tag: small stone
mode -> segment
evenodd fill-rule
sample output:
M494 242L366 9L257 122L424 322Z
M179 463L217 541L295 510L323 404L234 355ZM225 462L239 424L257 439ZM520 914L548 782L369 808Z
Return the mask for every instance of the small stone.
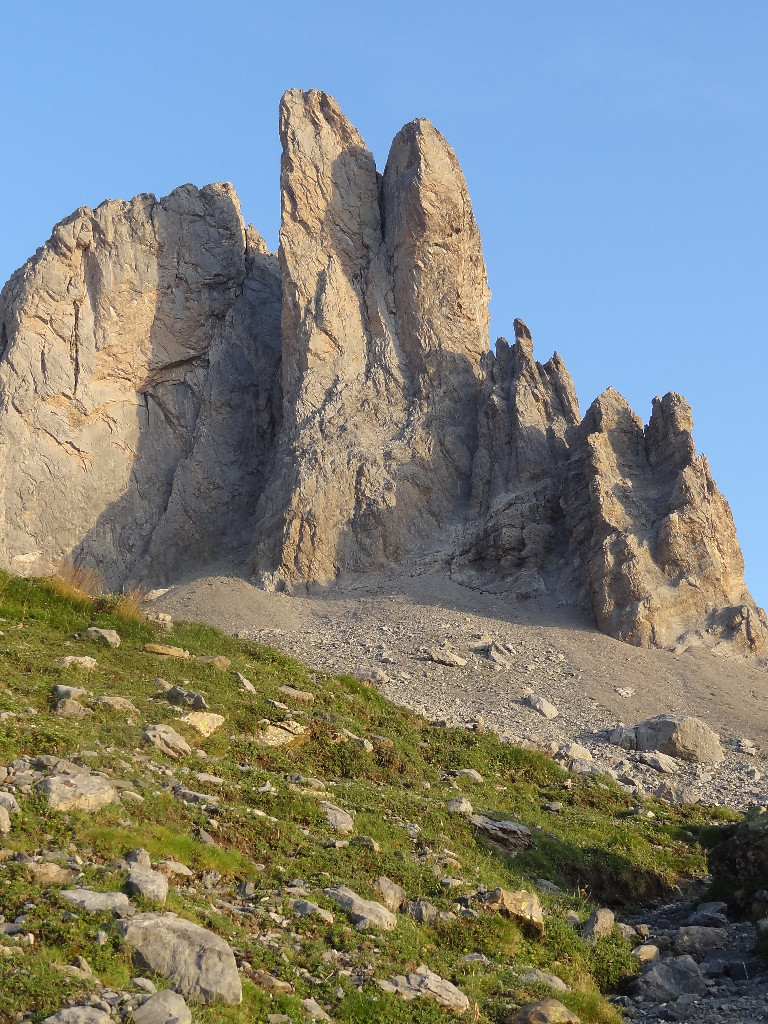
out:
M559 713L556 707L543 697L534 694L530 694L525 698L524 702L527 706L541 714L544 717L551 720L557 717Z
M320 806L324 812L329 825L336 830L345 833L350 833L354 831L354 820L351 814L343 809L327 801L321 801Z
M466 815L473 815L473 807L471 803L466 797L463 796L452 800L447 803L447 810L452 813Z
M93 658L89 656L67 656L60 659L58 663L61 667L67 668L74 667L80 667L89 672L97 667L97 661Z
M169 658L188 659L191 657L190 652L178 647L152 643L144 644L144 651L150 653Z
M302 1000L302 1006L307 1016L312 1020L331 1021L332 1019L324 1009L318 1004L314 998L308 997Z
M119 647L121 643L121 639L118 633L112 629L104 629L97 627L88 627L83 635L105 646L115 649Z
M290 700L305 704L313 704L315 700L315 695L311 692L297 689L288 685L281 685L278 691Z
M12 824L8 810L4 806L0 806L0 834L6 835L11 832Z

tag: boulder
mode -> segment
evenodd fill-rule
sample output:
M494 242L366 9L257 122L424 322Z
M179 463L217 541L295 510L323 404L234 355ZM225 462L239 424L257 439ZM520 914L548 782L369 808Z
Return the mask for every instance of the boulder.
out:
M641 751L656 751L688 762L721 762L725 757L718 735L700 719L690 716L677 716L664 714L641 722L636 728L636 750Z
M606 908L601 908L592 913L584 925L581 932L582 938L592 943L598 939L612 934L615 924L615 918L613 912Z
M406 898L406 892L402 887L386 876L382 876L374 881L374 888L381 894L384 905L391 911L396 911Z
M478 902L486 909L498 912L517 921L537 938L543 937L545 929L543 911L536 894L525 890L517 891L508 891L501 888L497 888L478 897Z
M110 648L115 649L119 647L121 643L121 639L116 630L96 627L90 627L86 629L84 636Z
M191 753L191 748L184 738L170 726L163 724L148 725L142 735L143 739L171 758L176 759Z
M364 899L352 890L345 886L338 886L324 890L324 893L348 913L358 931L363 931L372 927L387 931L393 930L397 924L397 917L380 903Z
M117 790L109 781L97 776L82 774L68 775L56 774L40 782L39 789L47 797L49 807L54 810L95 812L113 802L117 794Z
M690 955L676 956L657 961L632 983L632 989L637 999L653 1003L662 1003L675 1000L685 994L702 995L706 990L706 981L695 961Z
M218 1003L237 1006L242 1000L242 987L232 949L224 939L208 930L170 913L160 914L144 913L118 923L118 930L128 945L135 949L139 961L149 969L167 978L174 990L188 1000L205 1004Z
M170 989L166 989L149 996L151 997L134 1011L132 1017L132 1024L191 1024L192 1016L183 997Z
M89 913L100 913L106 911L119 915L132 913L133 908L128 898L124 893L114 892L98 892L84 888L61 891L60 895L66 902L79 907Z
M470 1002L467 996L455 986L430 970L426 965L422 965L406 975L399 975L386 980L378 980L377 984L386 992L396 993L406 1000L418 998L429 998L434 1000L440 1005L461 1013L470 1008Z
M503 1018L503 1024L580 1024L581 1019L557 999L546 999L540 1001L527 1004L522 1007L518 1011Z
M44 1019L42 1024L115 1024L109 1014L98 1008L89 1006L77 1006L63 1009Z
M469 816L470 823L494 842L506 849L515 851L528 848L532 845L530 829L519 823L510 821L495 821L483 815L473 814Z
M132 866L129 871L125 887L130 895L137 895L162 905L166 900L168 892L168 880L165 874L156 871L147 866L137 864Z
M710 849L707 856L709 870L717 887L735 908L748 912L754 895L761 889L765 889L768 876L768 808L759 805L748 810L743 821L733 830L730 836Z

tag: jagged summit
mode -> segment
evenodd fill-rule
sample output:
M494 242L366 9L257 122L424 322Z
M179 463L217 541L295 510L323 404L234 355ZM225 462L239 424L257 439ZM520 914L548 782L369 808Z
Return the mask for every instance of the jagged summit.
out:
M232 185L183 186L161 200L147 195L75 211L0 294L0 563L19 573L47 573L69 559L97 566L113 588L133 579L160 583L228 556L272 589L319 583L400 563L426 544L448 549L451 575L469 585L519 599L541 595L591 611L601 630L637 645L719 644L750 653L762 650L768 630L743 581L743 564L730 511L693 444L690 408L678 394L656 399L646 428L621 396L610 388L581 417L573 383L559 354L539 364L528 326L515 319L513 345L500 338L493 354L488 340L488 289L481 242L461 168L449 144L427 119L414 119L396 134L382 175L359 133L325 92L289 90L280 104L282 222L277 256L243 220Z

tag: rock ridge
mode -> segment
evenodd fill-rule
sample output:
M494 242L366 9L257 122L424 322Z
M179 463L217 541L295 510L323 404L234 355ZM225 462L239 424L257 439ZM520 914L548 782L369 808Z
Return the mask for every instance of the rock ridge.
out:
M764 654L768 624L744 585L743 562L730 509L693 443L691 409L679 394L656 398L646 426L613 388L596 398L582 419L572 379L557 352L543 365L534 358L531 332L521 319L514 322L515 341L490 348L487 275L466 182L453 149L428 119L411 120L394 138L383 173L336 101L321 91L288 90L280 104L282 222L277 255L244 220L232 185L183 186L160 200L148 194L78 210L55 227L51 238L7 283L0 296L0 565L23 575L55 572L68 562L96 568L112 590L133 582L161 584L225 558L257 577L266 589L326 586L341 576L378 570L433 548L461 584L497 593L501 601L543 598L590 612L601 631L638 646L705 646L740 654Z

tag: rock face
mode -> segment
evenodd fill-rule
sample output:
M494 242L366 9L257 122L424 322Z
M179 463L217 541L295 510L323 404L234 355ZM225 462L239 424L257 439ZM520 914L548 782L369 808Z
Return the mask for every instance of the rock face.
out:
M244 226L233 187L220 184L201 189L184 185L162 200L146 194L127 202L109 200L94 210L84 207L56 226L50 240L9 280L0 297L0 462L3 466L0 510L3 562L14 571L42 574L69 560L97 565L111 588L143 574L150 565L159 576L242 547L249 532L249 516L263 485L263 466L274 437L275 412L272 394L279 360L280 277L276 263L257 234Z
M488 292L480 241L462 172L446 140L424 119L411 122L395 137L381 182L372 155L333 99L320 92L291 90L283 98L280 109L282 212L280 259L283 289L283 424L270 481L259 511L254 565L269 586L333 580L343 570L372 568L401 558L412 543L462 516L467 507L475 442L474 411L480 391L482 355L488 350Z
M690 408L678 394L655 399L647 427L612 388L597 398L582 421L573 383L559 354L539 364L528 327L516 319L512 346L500 338L493 354L488 339L488 290L480 239L460 165L444 137L425 118L412 121L395 136L383 174L334 99L321 92L290 90L280 106L282 224L279 254L270 254L253 227L245 226L231 185L183 186L162 200L146 195L75 211L2 290L0 303L0 564L18 573L47 574L70 561L99 569L111 589L133 580L156 586L222 558L236 559L270 590L315 585L402 562L421 549L437 552L459 582L519 599L544 596L591 612L600 630L640 646L704 645L743 654L765 651L768 622L745 588L741 555L729 507L693 444Z

